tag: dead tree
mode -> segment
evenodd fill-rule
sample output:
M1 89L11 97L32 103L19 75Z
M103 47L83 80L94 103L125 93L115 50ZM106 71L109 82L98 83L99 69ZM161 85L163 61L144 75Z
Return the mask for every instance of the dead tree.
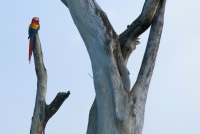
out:
M145 105L149 86L155 63L163 27L165 6L166 0L146 0L141 13L136 20L131 23L124 32L119 35L116 34L105 13L94 0L61 0L68 8L71 14L73 20L84 42L91 60L96 97L90 111L87 134L141 134L143 126L144 120ZM151 28L148 41L140 70L136 81L132 88L130 86L129 72L127 66L128 59L138 43L138 37L151 26Z
M58 110L62 104L65 100L70 94L69 90L66 94L66 92L59 92L53 101L48 106L46 103L46 99L47 81L47 72L43 62L43 57L40 40L38 34L36 34L36 55L34 55L35 69L37 77L37 91L35 105L32 121L31 125L30 134L44 134L45 132L45 128L48 121Z
M96 95L95 99L90 111L87 134L141 134L143 129L145 105L149 86L155 64L158 49L160 42L161 35L163 27L165 6L166 0L146 0L141 13L136 20L131 23L124 32L119 35L118 36L108 19L105 12L101 9L95 0L61 0L68 8L71 14L73 20L85 44L91 61L93 73L95 91ZM151 26L151 28L148 41L140 70L136 82L131 89L130 86L129 72L127 66L128 59L138 43L138 37Z

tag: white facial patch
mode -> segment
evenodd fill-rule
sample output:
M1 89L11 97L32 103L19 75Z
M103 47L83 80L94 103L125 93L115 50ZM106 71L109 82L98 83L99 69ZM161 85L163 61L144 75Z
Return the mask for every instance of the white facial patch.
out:
M39 18L37 17L33 18L37 21L39 21Z

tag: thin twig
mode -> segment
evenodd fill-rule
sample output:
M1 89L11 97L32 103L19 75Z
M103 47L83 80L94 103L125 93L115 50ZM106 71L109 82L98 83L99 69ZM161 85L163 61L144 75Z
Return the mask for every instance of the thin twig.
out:
M93 78L89 73L87 74L92 78Z

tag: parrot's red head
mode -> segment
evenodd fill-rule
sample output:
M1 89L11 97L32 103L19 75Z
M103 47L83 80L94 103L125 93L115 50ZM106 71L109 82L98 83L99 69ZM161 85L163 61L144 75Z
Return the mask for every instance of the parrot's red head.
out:
M34 17L32 20L32 24L33 23L39 24L39 18L38 17Z

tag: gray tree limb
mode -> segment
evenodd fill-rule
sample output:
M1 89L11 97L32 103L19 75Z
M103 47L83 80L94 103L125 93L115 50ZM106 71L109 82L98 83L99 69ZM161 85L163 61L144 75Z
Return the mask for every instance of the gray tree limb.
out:
M155 64L157 54L160 42L162 32L163 28L164 20L164 15L166 0L161 0L159 7L152 24L151 27L150 33L147 45L143 59L141 67L136 81L136 85L139 85L146 88L143 89L148 89L152 75ZM138 90L135 88L133 88L131 92L132 95L134 95L135 90ZM140 92L142 92L141 90Z
M135 106L137 110L136 117L140 117L140 119L136 120L136 124L139 124L144 121L144 115L145 107L147 96L148 91L150 82L153 72L155 64L157 54L160 42L163 27L164 19L164 15L166 0L160 0L160 3L156 14L152 23L149 37L145 53L143 59L141 67L135 84L132 89L130 93L134 98L135 104ZM141 126L137 126L137 128L141 128ZM139 129L139 131L143 131L141 130Z
M30 134L42 134L46 133L44 131L48 120L54 115L65 100L68 96L69 96L70 92L64 93L58 93L58 94L51 104L49 105L46 104L46 99L47 81L47 74L46 69L43 62L43 57L40 40L38 34L36 34L36 55L34 55L35 68L37 77L37 91L35 105L32 121L31 125Z
M94 0L66 0L68 7L75 24L77 27L81 36L84 41L90 57L92 64L94 83L95 88L98 117L97 121L98 127L95 131L95 134L106 134L113 133L113 131L120 132L120 128L116 127L116 122L122 124L124 110L127 105L125 102L124 97L131 101L130 97L125 96L129 93L125 90L126 84L124 84L122 79L125 77L129 77L128 75L128 71L124 62L123 59L119 45L118 36L115 32L107 18L105 14ZM122 71L124 76L121 75ZM113 128L109 130L107 128Z
M45 122L43 123L47 123L50 118L56 113L65 100L66 99L67 99L70 94L69 90L66 94L66 92L59 92L52 102L50 103L52 104L46 105L45 110Z
M133 50L135 50L136 46L136 45L140 43L138 39L138 38L142 33L148 29L151 24L158 6L160 0L146 0L145 2L141 13L136 20L133 21L132 24L127 26L127 28L124 32L120 34L119 39L121 46L122 54L125 61L125 63L127 63L130 56Z

